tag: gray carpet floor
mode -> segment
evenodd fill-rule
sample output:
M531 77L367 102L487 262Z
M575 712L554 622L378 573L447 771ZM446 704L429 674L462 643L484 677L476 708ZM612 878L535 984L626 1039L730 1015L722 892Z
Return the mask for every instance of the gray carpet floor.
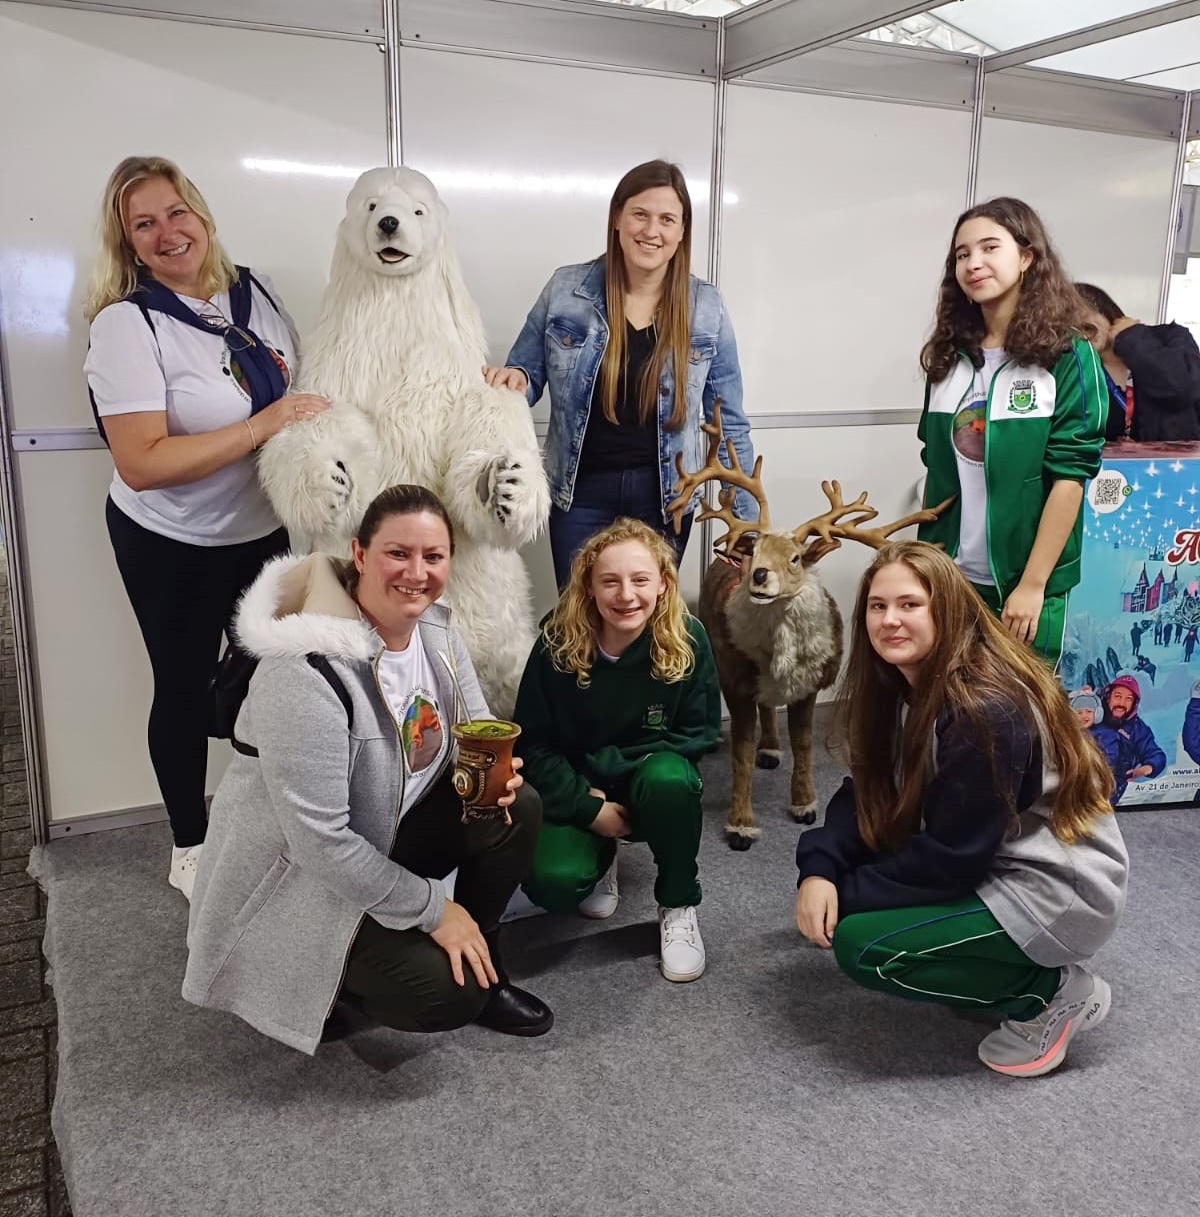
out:
M671 985L658 976L652 864L644 845L621 848L621 908L610 922L544 915L512 924L506 949L513 974L553 1005L559 1021L547 1037L521 1042L474 1027L432 1038L367 1027L308 1058L259 1035L235 1018L193 1008L179 998L187 907L165 881L170 838L162 825L54 841L34 859L48 894L47 946L60 1013L60 1072L52 1119L77 1217L365 1215L369 1217L635 1215L917 1215L1133 1217L1200 1213L1200 987L1190 943L1200 938L1200 811L1123 812L1134 868L1127 920L1097 962L1115 990L1108 1022L1076 1040L1066 1066L1044 1079L1010 1080L985 1070L974 1054L987 1027L857 989L837 972L830 954L804 944L793 927L795 826L787 819L785 773L759 773L756 794L764 836L748 854L729 851L719 833L728 786L725 747L705 762L709 809L701 861L708 972L697 984ZM822 760L818 788L824 798L836 787L836 770Z

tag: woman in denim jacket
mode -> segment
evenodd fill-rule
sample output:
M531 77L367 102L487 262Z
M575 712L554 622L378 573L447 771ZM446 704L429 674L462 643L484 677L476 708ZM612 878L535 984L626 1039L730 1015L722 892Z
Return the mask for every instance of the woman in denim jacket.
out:
M559 268L540 295L502 368L484 368L488 382L523 392L532 406L548 386L552 408L545 455L553 503L548 526L558 586L565 584L572 557L586 539L622 515L641 519L668 539L681 559L699 497L694 498L676 536L666 511L677 475L674 457L682 453L685 470L703 465L707 443L699 428L720 401L722 427L744 467L752 468L754 456L742 403L741 377L733 331L717 288L690 275L692 209L685 181L679 167L658 159L633 168L619 181L611 201L606 255L592 262ZM747 492L738 490L737 515L755 519L756 504ZM686 383L677 384L674 368L687 365Z

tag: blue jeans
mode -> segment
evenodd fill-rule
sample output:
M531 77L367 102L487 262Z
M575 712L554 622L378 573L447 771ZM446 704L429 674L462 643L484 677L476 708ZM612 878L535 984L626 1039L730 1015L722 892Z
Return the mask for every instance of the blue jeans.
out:
M683 516L679 534L675 534L673 524L663 522L658 471L653 465L620 471L602 470L577 476L572 506L567 512L552 506L549 521L549 532L556 582L560 590L566 585L573 557L587 540L623 515L639 519L663 536L672 546L677 564L681 561L693 520L691 513Z

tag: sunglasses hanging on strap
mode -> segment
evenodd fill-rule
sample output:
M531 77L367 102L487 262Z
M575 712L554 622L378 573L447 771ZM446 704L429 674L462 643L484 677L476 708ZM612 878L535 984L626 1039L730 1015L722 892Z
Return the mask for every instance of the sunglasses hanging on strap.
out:
M231 321L222 315L206 317L197 313L168 288L160 283L144 270L140 273L138 286L128 299L144 312L151 310L163 313L194 328L223 337L231 355L235 355L244 380L244 386L251 396L251 417L285 394L288 389L278 359L264 341L249 328L253 286L257 288L278 313L278 307L247 267L238 266L238 279L230 287Z

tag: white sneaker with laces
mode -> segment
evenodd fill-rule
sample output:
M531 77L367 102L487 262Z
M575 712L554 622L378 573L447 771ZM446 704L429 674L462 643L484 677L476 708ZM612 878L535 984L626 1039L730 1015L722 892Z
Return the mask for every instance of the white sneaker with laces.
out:
M616 911L619 903L619 896L617 874L617 850L610 866L600 878L590 894L578 904L577 909L582 916L594 919L605 919L612 916Z
M705 950L698 926L697 910L693 905L674 908L659 907L661 947L660 962L661 972L665 979L678 983L694 981L704 974L706 961Z
M180 891L190 903L199 859L203 846L201 844L190 847L173 847L168 881L170 885Z

